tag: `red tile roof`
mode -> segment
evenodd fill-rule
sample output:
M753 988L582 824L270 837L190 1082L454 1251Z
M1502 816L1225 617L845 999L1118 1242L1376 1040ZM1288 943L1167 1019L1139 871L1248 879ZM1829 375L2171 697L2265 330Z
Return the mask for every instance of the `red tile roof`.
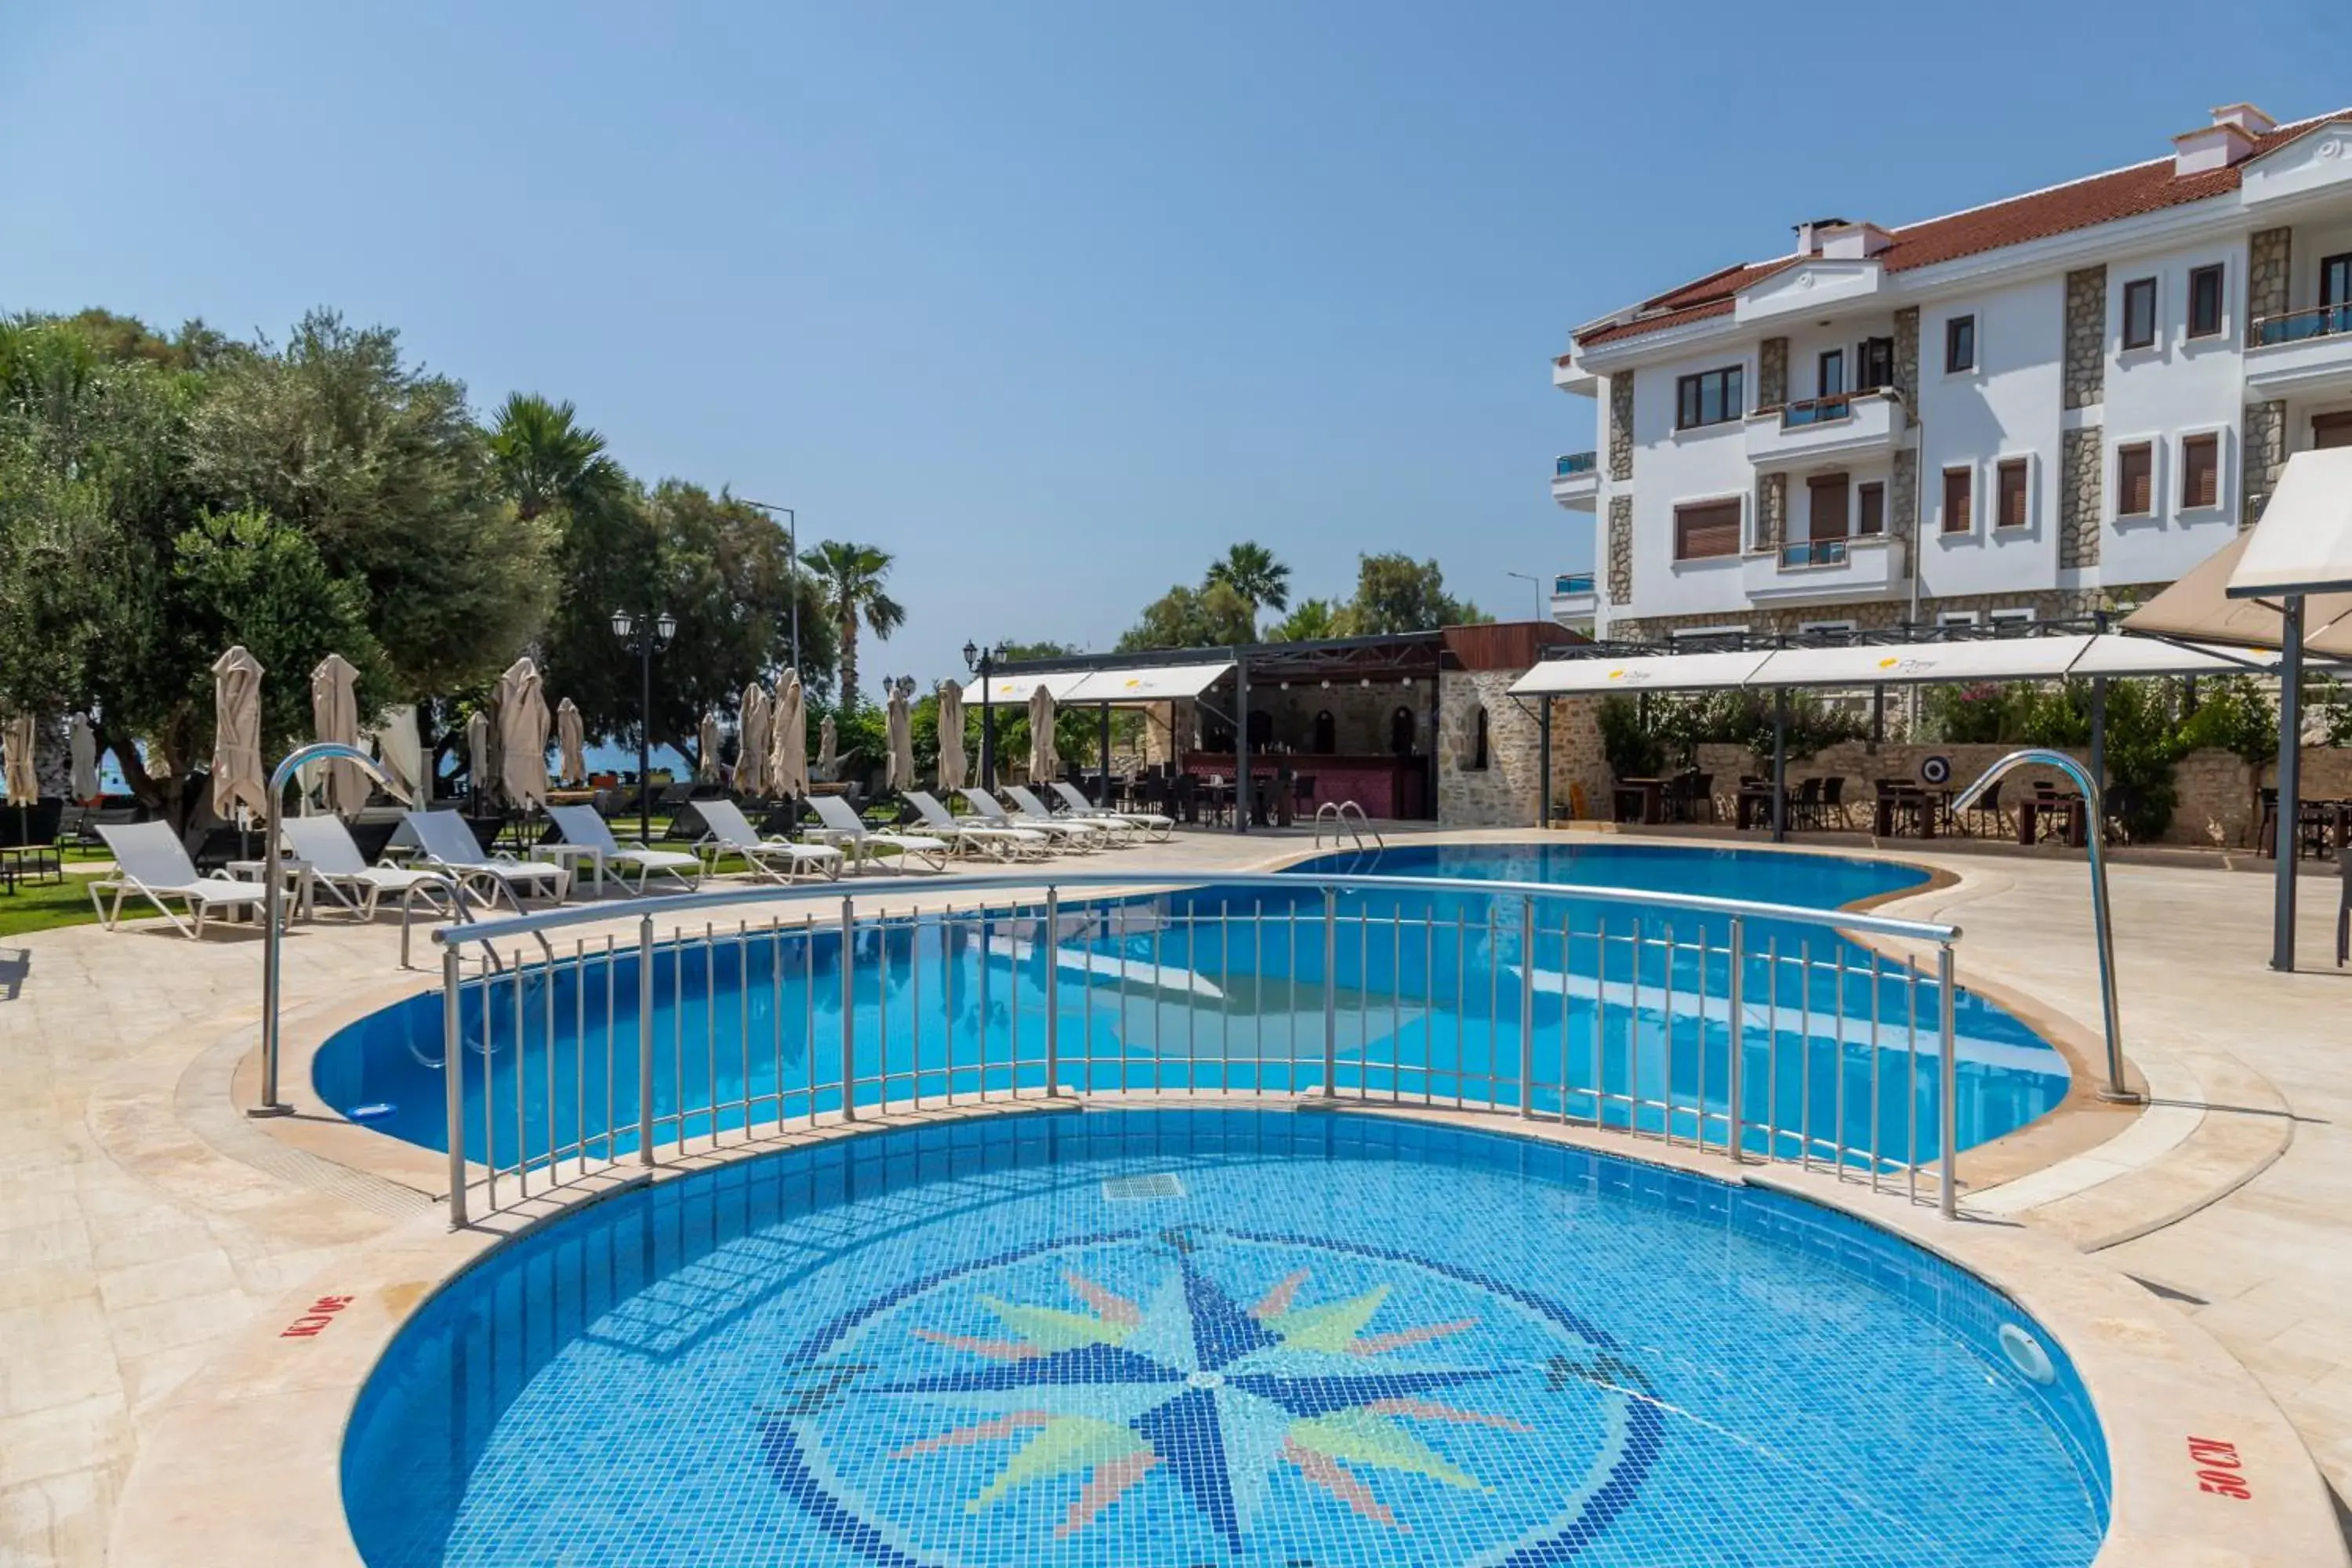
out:
M2210 198L2239 188L2243 163L2198 174L2179 177L2170 156L1890 231L1892 243L1877 256L1887 272L1920 268ZM1698 320L1732 313L1737 293L1803 258L1792 256L1728 267L1640 303L1635 319L1595 327L1576 336L1582 349L1639 336ZM2255 139L2249 159L2273 152L2325 123L2352 115L2350 110L2284 125Z

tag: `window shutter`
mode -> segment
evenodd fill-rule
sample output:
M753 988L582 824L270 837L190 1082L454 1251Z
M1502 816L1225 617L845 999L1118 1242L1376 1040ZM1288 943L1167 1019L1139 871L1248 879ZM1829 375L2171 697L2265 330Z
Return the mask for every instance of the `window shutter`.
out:
M1971 501L1971 470L1963 468L1946 469L1943 476L1942 531L1948 533L1969 531L1973 526Z
M1738 554L1741 542L1741 507L1738 500L1679 507L1675 510L1676 559L1696 560Z
M2010 459L2000 463L1997 470L1999 488L1997 523L2001 528L2017 528L2024 526L2027 521L2028 493L2028 465L2021 459Z
M2185 508L2210 508L2218 505L2219 440L2215 435L2201 435L2185 439L2182 447L2183 469L2182 503Z
M2118 452L2118 514L2129 516L2147 515L2153 512L2152 496L2153 454L2150 445L2140 443L2121 447Z

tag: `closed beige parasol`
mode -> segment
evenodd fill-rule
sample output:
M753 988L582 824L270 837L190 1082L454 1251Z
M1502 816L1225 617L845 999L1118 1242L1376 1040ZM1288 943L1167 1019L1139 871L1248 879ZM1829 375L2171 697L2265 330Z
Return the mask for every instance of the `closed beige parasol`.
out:
M216 816L231 820L239 805L256 816L268 813L268 792L260 746L262 666L242 645L230 647L213 666L215 681L215 742L212 765L213 805Z
M769 760L772 704L764 688L755 681L744 689L739 716L739 752L734 786L736 794L755 798L769 793Z
M1031 732L1030 773L1033 783L1049 781L1059 773L1059 762L1055 733L1056 703L1049 688L1041 682L1029 700L1028 712Z
M559 703L556 712L556 725L562 782L567 785L578 785L585 783L588 774L584 755L584 722L576 704L568 697Z
M11 715L0 729L0 784L5 785L5 805L28 806L36 802L38 791L35 757L37 726L30 713L18 713Z
M964 738L965 721L961 684L951 680L941 682L937 689L939 741L938 787L951 799L953 792L961 790L968 781L968 762Z
M533 661L527 657L519 659L499 678L495 694L499 756L499 774L506 804L519 810L545 806L549 785L546 762L551 720L544 697L541 679Z
M357 746L359 736L355 668L338 654L330 654L311 672L310 688L316 738L320 742ZM372 787L359 765L345 761L325 763L324 795L329 809L339 816L353 816L365 806Z
M773 788L778 795L805 798L809 792L805 692L797 672L788 671L779 688L775 718L776 754L780 760Z
M911 681L892 684L886 716L886 733L887 747L887 787L893 792L901 792L919 787L912 748L908 690Z

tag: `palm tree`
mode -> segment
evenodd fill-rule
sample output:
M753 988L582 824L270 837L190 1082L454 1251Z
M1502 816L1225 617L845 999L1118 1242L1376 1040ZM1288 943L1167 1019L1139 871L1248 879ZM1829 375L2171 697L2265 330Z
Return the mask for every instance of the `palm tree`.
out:
M857 630L860 618L877 637L887 639L905 620L905 608L886 593L883 586L894 563L894 556L874 545L826 541L802 555L803 563L816 576L818 587L832 608L839 633L839 693L844 707L855 705L857 688Z
M1277 560L1268 549L1251 541L1232 544L1224 557L1211 564L1203 586L1222 584L1232 588L1250 604L1253 613L1253 637L1256 611L1282 612L1287 608L1290 568Z
M580 514L594 510L618 498L626 481L618 465L607 455L604 437L578 423L573 403L554 403L535 394L515 393L501 405L487 440L502 485L524 519L534 519L561 506Z
M1310 641L1338 637L1345 635L1346 615L1344 608L1325 598L1309 598L1299 603L1282 622L1268 629L1265 635L1271 641Z

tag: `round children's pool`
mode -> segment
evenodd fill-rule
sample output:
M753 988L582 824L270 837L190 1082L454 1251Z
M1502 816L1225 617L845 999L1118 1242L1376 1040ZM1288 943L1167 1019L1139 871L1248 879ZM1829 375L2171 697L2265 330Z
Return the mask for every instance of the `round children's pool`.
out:
M1793 1198L1520 1137L1341 1111L1138 1110L1000 1115L815 1143L610 1198L499 1249L428 1301L394 1342L360 1398L343 1448L344 1499L369 1564L869 1564L898 1568L1329 1568L1586 1563L1636 1568L1984 1563L2072 1568L2094 1557L2108 1520L2108 1466L2096 1418L2063 1349L2011 1301L1959 1268L1848 1216Z

